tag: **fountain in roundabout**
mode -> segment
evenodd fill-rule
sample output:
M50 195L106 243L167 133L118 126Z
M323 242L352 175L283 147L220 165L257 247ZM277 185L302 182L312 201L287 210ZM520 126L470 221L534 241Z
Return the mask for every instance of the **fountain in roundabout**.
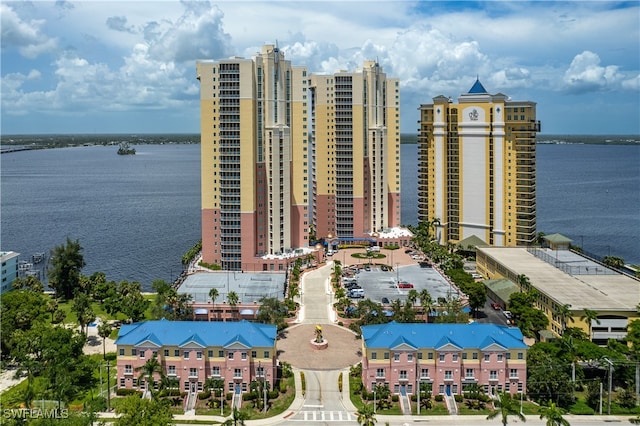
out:
M322 328L320 325L316 325L315 332L315 338L310 341L310 343L313 349L318 350L323 350L327 348L328 346L328 340L326 340L323 336L322 332Z

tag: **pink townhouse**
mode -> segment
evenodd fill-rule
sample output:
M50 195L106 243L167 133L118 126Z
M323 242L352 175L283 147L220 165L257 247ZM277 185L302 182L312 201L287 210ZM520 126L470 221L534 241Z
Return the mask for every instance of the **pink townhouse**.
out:
M227 392L243 393L249 390L249 384L256 380L265 380L271 386L276 378L276 326L243 321L234 322L169 321L163 320L142 322L122 326L116 341L117 351L117 388L132 388L144 391L150 386L141 375L141 367L155 356L162 368L163 375L177 380L181 390L193 393L203 391L207 378L222 379ZM155 373L153 387L157 389L161 378L160 373Z
M390 323L385 324L362 326L363 341L362 382L370 393L376 385L386 385L393 394L409 395L414 394L421 383L431 383L433 394L453 395L462 394L467 386L474 384L483 388L488 395L503 391L514 394L526 392L526 354L528 347L524 342L522 333L518 328L491 324L472 323L466 324Z

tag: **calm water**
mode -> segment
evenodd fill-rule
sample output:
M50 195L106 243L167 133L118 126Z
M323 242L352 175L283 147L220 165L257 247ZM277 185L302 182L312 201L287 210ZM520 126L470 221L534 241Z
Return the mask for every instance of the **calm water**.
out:
M108 279L138 281L148 290L154 279L172 279L179 273L181 256L200 238L200 145L168 145L139 145L135 156L117 156L114 147L86 147L17 152L1 155L1 249L21 252L21 259L27 260L36 252L47 252L68 238L81 240L87 265L83 272L88 275L96 271L104 271ZM538 145L538 230L548 234L558 232L568 236L591 252L621 256L629 263L640 263L640 146L568 145ZM416 224L416 193L417 145L402 145L402 223Z

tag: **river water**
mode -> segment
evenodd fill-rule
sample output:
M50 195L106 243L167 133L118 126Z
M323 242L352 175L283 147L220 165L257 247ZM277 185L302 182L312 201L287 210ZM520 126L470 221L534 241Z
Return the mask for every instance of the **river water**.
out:
M29 260L34 253L46 252L69 239L80 241L86 263L83 274L103 271L110 280L139 281L147 291L155 279L171 280L180 273L182 255L200 239L200 146L186 144L136 145L137 155L117 156L115 147L93 146L16 152L1 155L1 250L20 252L22 260ZM596 254L621 256L629 263L640 263L640 146L574 145L539 144L537 181L538 230L549 234L557 232L572 238L575 243ZM401 148L402 174L402 222L414 225L417 221L417 145L403 144Z

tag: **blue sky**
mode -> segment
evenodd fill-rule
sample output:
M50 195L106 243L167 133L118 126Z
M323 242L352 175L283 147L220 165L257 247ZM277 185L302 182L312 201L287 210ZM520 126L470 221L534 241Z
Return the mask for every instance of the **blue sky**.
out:
M529 2L295 1L98 1L88 0L77 2L63 0L54 2L1 2L1 134L94 133L199 133L199 91L195 73L195 60L235 56L252 57L264 43L277 43L294 65L307 66L310 72L324 73L359 68L364 60L377 59L389 76L401 79L401 131L417 132L418 106L441 94L455 98L469 90L478 76L489 93L503 93L515 100L536 101L543 134L640 134L640 2L555 2L543 1Z

